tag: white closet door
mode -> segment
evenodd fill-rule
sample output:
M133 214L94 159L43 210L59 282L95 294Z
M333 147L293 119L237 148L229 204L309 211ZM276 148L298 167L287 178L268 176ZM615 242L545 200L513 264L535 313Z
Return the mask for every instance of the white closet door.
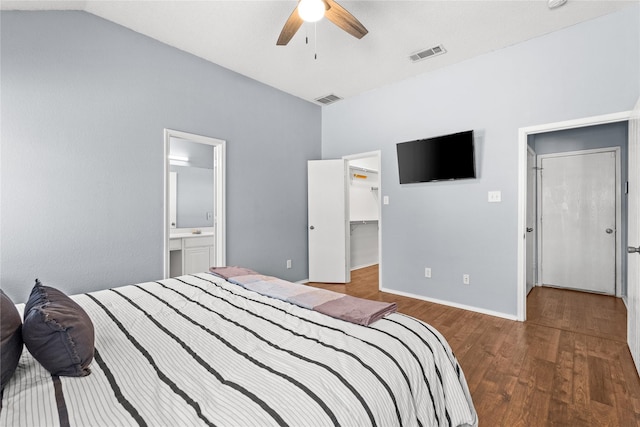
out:
M542 283L550 285L615 295L616 191L616 159L614 151L543 158L541 175L542 259Z
M309 256L309 281L314 282L348 283L350 279L349 205L348 198L347 161L342 159L335 160L316 160L308 162L308 228Z

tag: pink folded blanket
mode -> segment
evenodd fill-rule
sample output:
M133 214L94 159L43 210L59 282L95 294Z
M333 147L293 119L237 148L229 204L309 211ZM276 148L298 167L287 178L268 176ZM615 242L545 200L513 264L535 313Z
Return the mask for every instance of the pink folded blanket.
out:
M217 276L218 276L227 280L231 277L247 275L252 275L259 274L254 271L247 268L235 266L225 266L223 267L210 267L210 272Z
M389 303L364 299L346 295L339 298L335 299L314 307L314 310L324 314L354 323L362 325L368 325L386 316L387 314L394 313L397 309L396 303Z
M260 294L277 299L336 318L356 324L367 326L391 313L397 311L397 304L359 298L323 289L310 287L306 285L289 282L272 276L265 276L243 267L211 267L210 272L228 281Z

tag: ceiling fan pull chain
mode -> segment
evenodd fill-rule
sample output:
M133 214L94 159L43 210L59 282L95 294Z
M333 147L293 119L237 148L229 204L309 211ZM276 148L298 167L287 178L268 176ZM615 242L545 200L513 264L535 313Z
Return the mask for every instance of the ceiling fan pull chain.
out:
M314 23L314 59L317 60L317 23Z

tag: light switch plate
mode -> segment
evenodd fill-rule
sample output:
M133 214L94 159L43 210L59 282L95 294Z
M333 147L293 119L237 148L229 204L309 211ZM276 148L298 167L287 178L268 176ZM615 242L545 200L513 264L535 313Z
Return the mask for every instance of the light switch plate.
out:
M492 203L501 202L501 191L497 190L499 191L489 191L488 194L488 202Z

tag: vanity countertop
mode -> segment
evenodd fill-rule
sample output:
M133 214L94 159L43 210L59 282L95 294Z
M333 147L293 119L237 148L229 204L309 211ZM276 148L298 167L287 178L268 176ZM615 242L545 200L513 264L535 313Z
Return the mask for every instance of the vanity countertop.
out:
M196 237L213 236L215 232L209 231L204 231L198 234L189 232L177 233L170 234L170 239L178 239L192 237Z

